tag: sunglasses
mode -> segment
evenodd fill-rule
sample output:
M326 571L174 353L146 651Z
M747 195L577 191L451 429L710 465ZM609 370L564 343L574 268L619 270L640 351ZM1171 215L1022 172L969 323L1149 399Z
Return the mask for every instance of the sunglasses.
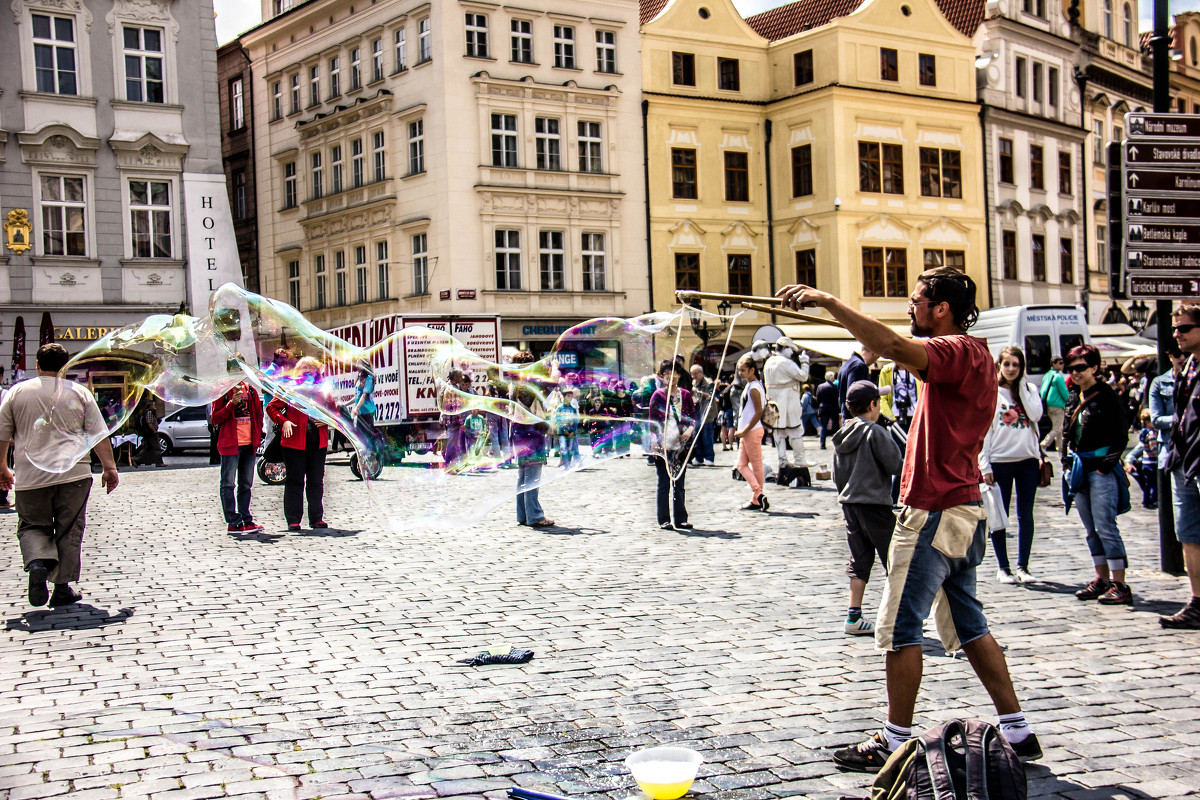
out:
M1200 326L1200 324L1188 323L1178 324L1173 326L1173 332L1176 334L1186 334Z
M1078 363L1067 366L1067 370L1072 373L1083 372L1091 368L1087 363Z

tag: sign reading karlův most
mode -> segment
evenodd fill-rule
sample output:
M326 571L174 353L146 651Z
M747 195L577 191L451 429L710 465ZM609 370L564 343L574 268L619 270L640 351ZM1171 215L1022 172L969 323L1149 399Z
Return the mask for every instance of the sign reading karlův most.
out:
M1124 116L1129 137L1121 143L1122 165L1124 263L1130 298L1194 298L1200 285L1200 115L1131 112Z

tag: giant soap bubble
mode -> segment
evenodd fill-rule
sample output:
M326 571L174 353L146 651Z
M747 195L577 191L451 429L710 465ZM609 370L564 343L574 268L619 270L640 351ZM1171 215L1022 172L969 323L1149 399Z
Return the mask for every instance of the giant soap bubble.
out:
M481 350L451 322L395 329L394 316L370 321L336 336L313 325L297 309L228 284L213 292L207 317L157 315L109 334L73 358L62 374L93 388L110 434L123 428L145 392L174 405L208 405L245 379L264 395L303 410L314 423L332 428L335 445L353 453L357 472L371 484L370 496L382 520L398 527L416 523L448 526L472 521L516 495L516 476L503 471L531 463L544 465L537 486L612 458L647 453L669 456L669 474L678 476L696 441L690 432L705 417L707 406L696 408L694 418L682 418L676 406L649 420L649 400L660 383L656 377L660 362L676 358L685 314L660 312L629 319L597 318L568 329L541 360L522 353L507 362L493 358L499 342ZM54 403L38 424L53 426L68 445L28 453L33 464L52 473L66 471L95 445L63 404ZM377 411L373 418L351 407L359 372L373 379ZM326 481L336 480L337 462L330 462Z

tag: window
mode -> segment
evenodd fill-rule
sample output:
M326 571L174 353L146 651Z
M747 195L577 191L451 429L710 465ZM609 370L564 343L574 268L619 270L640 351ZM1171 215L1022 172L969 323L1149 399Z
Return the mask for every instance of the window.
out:
M239 130L245 126L244 101L244 84L242 78L236 78L229 85L231 118L230 122L231 130L235 131Z
M372 82L377 82L383 80L384 76L384 65L383 46L381 38L377 38L372 41Z
M814 71L812 50L806 50L794 54L793 60L794 74L794 85L799 86L814 82Z
M1131 7L1129 3L1123 4L1122 25L1122 36L1124 44L1127 48L1133 48L1133 28Z
M542 291L560 291L564 289L564 260L563 233L559 231L539 231L539 258L540 286Z
M920 176L921 195L933 197L961 198L961 151L951 150L941 150L934 148L919 148Z
M300 291L300 261L290 261L288 264L288 293L289 303L294 309L299 309L301 304Z
M581 172L591 172L598 173L603 172L601 126L600 122L584 121L578 121L579 168Z
M487 30L488 20L485 14L466 13L466 53L467 57L488 58L488 38Z
M1057 110L1059 102L1059 72L1058 68L1051 66L1047 72L1048 77L1047 88L1047 104L1052 109Z
M134 102L165 103L164 91L162 31L154 28L147 28L123 25L126 100Z
M1114 38L1113 12L1111 0L1104 0L1103 5L1103 24L1105 37L1112 39Z
M497 290L521 290L521 257L520 230L508 230L496 229L495 234L496 285Z
M1024 99L1026 96L1026 59L1018 56L1015 60L1015 90L1017 97Z
M554 25L554 45L555 67L569 69L575 69L575 53L574 30L573 26Z
M875 247L864 247L861 251L863 279L863 297L885 297L884 261L883 249Z
M1093 120L1092 126L1093 130L1093 160L1095 164L1100 165L1105 164L1104 130L1104 120Z
M613 74L617 73L616 59L615 32L611 31L597 30L596 35L596 57L597 63L596 72Z
M325 258L323 254L321 255L316 255L314 261L314 270L316 293L316 307L319 309L325 308L327 304Z
M1063 284L1070 284L1074 283L1073 241L1069 238L1060 238L1060 282Z
M1036 62L1032 66L1032 98L1034 102L1041 103L1043 100L1043 64Z
M561 170L561 144L559 120L555 118L537 117L535 121L535 140L536 168L540 170Z
M431 28L429 18L424 18L418 22L418 64L422 64L432 60Z
M907 263L907 251L902 249L862 247L863 280L863 297L881 297L904 298L908 296Z
M282 107L282 85L280 81L275 81L272 85L272 120L278 120L283 116Z
M318 151L311 154L311 194L313 199L319 198L323 196L323 191L322 180L323 174L321 153Z
M347 304L347 283L345 253L339 250L335 254L335 287L336 305L343 306Z
M84 178L79 176L49 175L43 174L40 178L40 198L42 218L42 255L83 256L87 255L86 238L86 203Z
M341 94L340 89L340 57L335 56L329 59L329 93L331 98L336 98Z
M367 302L368 271L366 253L366 247L362 245L355 247L355 277L356 299L356 303L363 303Z
M1013 140L1006 138L1001 138L998 140L999 178L1000 182L1010 184L1014 184Z
M361 54L361 48L352 48L350 55L350 91L359 90L362 86Z
M1113 127L1113 133L1112 138L1109 140L1113 142L1118 142L1122 141L1123 137L1123 127L1115 125Z
M364 185L364 157L363 144L361 139L354 139L351 143L351 157L352 187L356 188Z
M377 296L379 300L385 300L390 298L390 281L388 257L388 241L378 241L376 247Z
M1031 188L1039 190L1044 190L1044 150L1043 146L1037 145L1031 145L1030 150L1030 174Z
M871 142L859 142L859 151L860 192L880 192L894 194L903 194L903 152L901 146Z
M517 167L517 119L515 115L492 113L491 121L492 165L498 167Z
M409 175L413 175L425 172L423 144L423 118L409 122L408 129Z
M1041 234L1034 234L1031 236L1032 244L1032 257L1033 279L1036 282L1044 282L1047 280L1046 269L1045 246L1045 237Z
M401 72L407 69L407 60L406 31L403 27L395 31L394 38L394 52L395 72Z
M339 144L331 148L331 190L333 194L337 194L343 190L343 173L342 148Z
M718 72L718 89L728 91L740 91L740 86L739 62L737 59L723 58L717 58Z
M672 81L674 85L695 86L695 62L694 53L672 52Z
M1045 0L1024 0L1023 5L1023 12L1030 14L1034 14L1039 17L1045 18L1046 13L1045 4Z
M1059 180L1059 192L1065 195L1069 195L1073 194L1072 165L1072 157L1070 152L1066 151L1059 151L1058 156Z
M299 112L301 108L301 92L300 83L301 79L299 73L291 76L290 82L291 84L290 90L291 96L291 113L295 114Z
M1018 280L1018 273L1016 253L1016 231L1006 230L1002 232L1002 258L1003 276L1005 280Z
M813 190L811 145L807 144L791 148L792 196L797 197L812 195Z
M729 202L749 202L748 174L748 153L739 151L726 151L724 155L725 198Z
M319 66L315 65L310 67L309 76L310 101L309 106L312 107L320 104L320 75Z
M946 266L965 272L965 251L941 250L924 250L924 265L925 269L929 269Z
M511 61L518 63L533 63L531 22L529 20L513 19L511 23Z
M675 265L675 284L677 290L691 290L698 291L700 287L699 253L676 253L674 257Z
M1182 98L1176 98L1177 113L1186 113L1186 101Z
M295 208L298 204L298 183L296 161L291 161L284 164L284 209L290 209Z
M606 264L605 235L601 233L583 233L581 240L581 249L583 269L583 290L601 292L606 290Z
M936 86L936 57L931 54L919 54L919 84L923 86Z
M247 217L246 175L244 170L237 170L233 176L233 193L234 197L233 210L235 218L241 220Z
M672 197L679 199L698 199L697 188L696 155L695 149L679 148L672 148L672 178L673 188Z
M1096 239L1097 245L1096 254L1097 254L1095 271L1103 274L1107 272L1107 266L1110 256L1107 244L1107 222L1099 222L1096 226ZM1083 281L1087 282L1086 273Z
M74 26L74 18L32 14L32 21L35 70L37 91L67 95L77 95L78 91Z
M898 81L898 55L897 50L889 48L880 48L880 74L881 80L888 81Z
M751 256L747 254L729 254L727 257L728 293L744 296L752 295L751 286Z
M378 131L373 134L373 154L374 176L374 181L383 181L386 177L386 161L385 136L382 131Z
M815 249L796 250L795 255L796 283L816 288L817 285L816 274L816 264Z

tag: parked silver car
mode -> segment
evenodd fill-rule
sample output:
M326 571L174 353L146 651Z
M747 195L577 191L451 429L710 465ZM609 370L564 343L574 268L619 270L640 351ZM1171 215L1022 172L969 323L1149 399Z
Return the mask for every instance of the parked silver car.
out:
M159 436L164 453L186 450L208 450L210 441L206 406L180 408L164 416L159 425Z

